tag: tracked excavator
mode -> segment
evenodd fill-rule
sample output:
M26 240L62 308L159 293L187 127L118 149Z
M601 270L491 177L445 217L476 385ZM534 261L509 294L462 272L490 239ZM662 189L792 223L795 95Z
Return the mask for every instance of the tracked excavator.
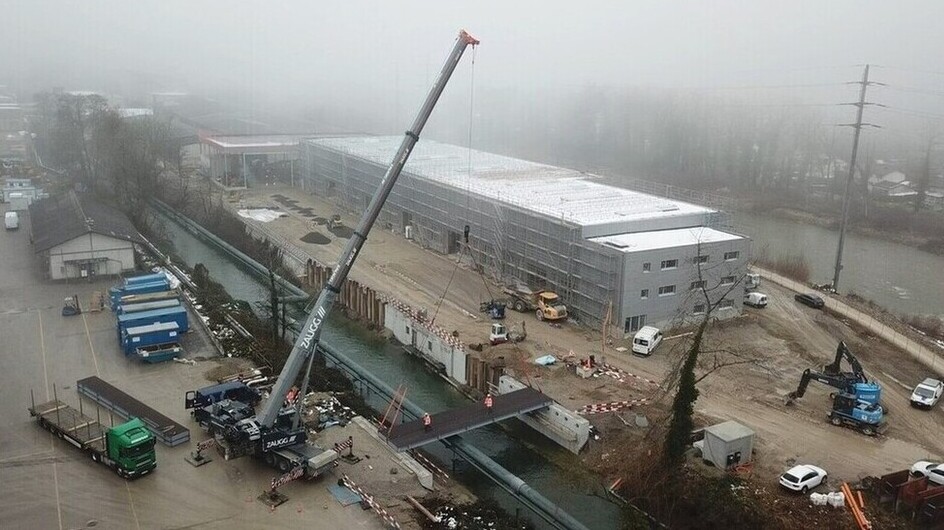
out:
M786 404L790 405L804 396L810 382L814 380L840 390L831 394L832 406L827 418L835 425L851 427L871 437L888 429L885 420L886 411L880 402L882 389L878 383L867 378L861 364L848 348L844 342L839 342L833 363L824 366L823 371L804 370L797 388L787 396ZM851 367L851 371L843 371L841 365L844 358Z

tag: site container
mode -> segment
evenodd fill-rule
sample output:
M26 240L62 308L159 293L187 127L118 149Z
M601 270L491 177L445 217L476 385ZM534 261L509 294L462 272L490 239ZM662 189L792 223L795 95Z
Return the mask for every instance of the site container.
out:
M179 342L180 327L177 322L172 321L168 322L157 322L150 324L125 328L121 333L121 344L123 352L127 355L134 354L137 348L162 344Z
M189 330L187 310L182 306L176 306L118 315L117 320L117 330L118 340L121 342L122 332L130 328L149 325L160 322L175 322L179 327L178 332L183 333Z

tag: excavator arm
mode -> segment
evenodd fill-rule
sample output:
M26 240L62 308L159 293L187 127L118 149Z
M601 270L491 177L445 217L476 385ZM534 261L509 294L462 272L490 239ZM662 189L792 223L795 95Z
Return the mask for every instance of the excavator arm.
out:
M791 404L796 400L803 397L809 385L810 381L815 380L826 385L831 386L845 392L848 390L849 380L841 374L835 375L819 372L815 372L809 369L805 369L802 375L797 389L788 395L787 404Z
M848 348L844 342L840 340L833 363L824 367L824 372L831 376L838 376L843 375L841 368L841 362L844 358L848 362L853 371L848 374L858 382L869 382L861 364Z

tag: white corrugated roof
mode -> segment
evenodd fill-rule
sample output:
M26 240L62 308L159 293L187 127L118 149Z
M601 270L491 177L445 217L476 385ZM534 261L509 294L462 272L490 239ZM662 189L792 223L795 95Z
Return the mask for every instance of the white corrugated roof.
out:
M592 238L588 240L626 252L634 252L692 245L736 240L744 238L741 236L705 227L686 228L630 233Z
M712 213L711 209L599 183L592 180L593 176L574 170L551 166L423 139L417 144L404 171L414 177L426 179L479 195L583 226L619 223L638 220ZM401 137L374 137L360 136L308 139L310 143L384 166L389 164L401 142Z

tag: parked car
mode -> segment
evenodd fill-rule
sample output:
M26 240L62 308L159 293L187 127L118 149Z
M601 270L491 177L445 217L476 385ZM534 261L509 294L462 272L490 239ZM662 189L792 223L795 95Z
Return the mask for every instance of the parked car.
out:
M19 228L19 218L17 212L5 212L5 230L15 230Z
M944 464L938 464L926 461L918 461L909 469L912 476L919 478L927 476L930 481L939 485L944 485Z
M815 294L809 293L802 293L794 295L795 300L800 303L816 309L822 309L825 305L825 301L819 296Z
M758 308L762 308L767 306L768 300L767 295L759 292L748 292L750 293L745 293L744 304Z
M791 490L806 493L810 490L825 483L827 479L827 474L825 470L816 466L810 465L797 465L787 471L781 475L779 482L781 486Z
M911 396L910 401L912 406L931 409L936 405L944 393L944 382L931 378L927 378L916 386Z

